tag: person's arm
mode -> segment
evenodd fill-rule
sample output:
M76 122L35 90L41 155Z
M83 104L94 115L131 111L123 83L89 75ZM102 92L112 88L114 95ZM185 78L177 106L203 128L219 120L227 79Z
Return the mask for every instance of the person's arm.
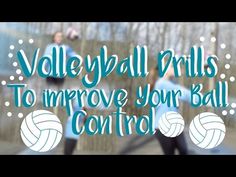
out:
M188 89L180 85L176 84L172 84L171 87L172 88L177 90L181 90L181 96L179 98L180 100L185 101L191 103L191 91ZM209 101L207 105L204 106L208 107L212 107L212 105ZM199 100L195 98L197 97L194 97L195 99L193 101L194 103L199 101Z
M181 90L181 94L182 93L180 97L179 96L180 100L185 101L191 103L192 99L191 101L191 91L188 89L182 86L177 84L173 84L172 87L173 88L179 90ZM197 96L197 99L196 97L192 97L194 98L193 102L195 103L199 101ZM211 107L212 107L211 103L209 103L206 105L204 106Z
M191 91L188 89L178 84L172 83L173 82L168 82L168 87L172 89L173 90L180 90L181 92L181 96L180 94L179 98L181 101L185 101L191 103Z
M75 52L74 51L70 46L66 46L66 53L67 57L72 57L78 54Z
M177 86L180 91L181 89L181 93L182 93L180 97L180 100L185 101L190 103L191 101L191 91L188 89L182 86L178 85Z

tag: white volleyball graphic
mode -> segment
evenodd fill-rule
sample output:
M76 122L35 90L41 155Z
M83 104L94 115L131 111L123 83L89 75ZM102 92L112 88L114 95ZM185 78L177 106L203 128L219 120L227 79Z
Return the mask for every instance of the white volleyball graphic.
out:
M189 134L191 139L193 143L197 145L198 147L206 149L211 149L219 145L223 140L225 136L226 129L223 121L219 116L213 113L209 112L206 112L198 114L192 121L191 121L189 129Z
M60 141L62 137L62 126L60 121L56 115L48 111L44 110L38 110L32 112L26 116L21 125L21 137L25 145L34 151L41 152L46 152L56 147Z
M175 137L179 135L183 132L184 128L184 120L182 116L178 113L176 112L170 111L168 112L163 114L159 120L158 125L158 127L162 134L166 136L167 137Z

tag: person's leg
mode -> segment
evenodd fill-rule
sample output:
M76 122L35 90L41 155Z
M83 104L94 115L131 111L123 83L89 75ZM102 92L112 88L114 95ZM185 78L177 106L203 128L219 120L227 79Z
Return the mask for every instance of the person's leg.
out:
M59 90L57 84L57 78L55 78L50 76L46 78L46 82L48 86L48 90L49 89L56 91ZM53 113L56 115L58 115L58 107L57 106L52 108L53 109Z
M175 143L180 155L187 155L188 153L187 144L185 139L184 132L182 133L178 136L175 138Z
M77 140L75 139L66 138L65 140L64 149L64 154L67 155L72 155L75 149L77 144Z
M173 138L169 138L165 136L158 130L157 131L155 134L155 136L158 140L165 155L174 155L175 145Z

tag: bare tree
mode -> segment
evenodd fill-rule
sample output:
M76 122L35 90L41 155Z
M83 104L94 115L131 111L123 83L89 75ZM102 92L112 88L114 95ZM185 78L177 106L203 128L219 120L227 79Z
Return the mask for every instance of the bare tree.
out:
M80 52L81 56L84 56L85 48L86 47L87 35L88 23L86 22L82 22L81 25L81 29L80 27L81 33L81 45Z

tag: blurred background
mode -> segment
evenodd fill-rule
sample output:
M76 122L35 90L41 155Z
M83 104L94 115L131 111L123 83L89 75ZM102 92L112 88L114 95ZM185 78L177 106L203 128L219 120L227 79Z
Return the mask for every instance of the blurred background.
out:
M148 22L140 23L102 23L81 23L77 22L63 23L42 23L28 22L26 23L0 23L0 81L5 80L9 83L14 82L9 80L10 76L18 77L15 72L12 62L16 60L14 52L12 60L8 58L9 46L13 44L17 44L19 39L26 41L31 38L35 39L33 44L15 45L15 52L23 47L27 54L32 55L36 47L41 48L41 55L47 45L51 43L53 33L60 31L66 34L70 28L74 29L78 34L78 39L74 40L65 39L64 43L69 45L80 55L85 57L88 53L92 56L99 55L100 48L104 45L108 45L108 53L113 54L118 54L119 58L125 57L132 52L135 45L148 45L149 61L148 65L149 69L156 65L156 57L157 53L168 48L172 48L180 54L189 55L190 46L203 44L208 54L216 54L219 58L219 73L225 73L227 81L232 76L236 76L236 37L236 23L152 23ZM21 140L19 131L22 120L17 117L18 112L22 112L24 116L34 110L42 108L42 104L39 98L44 88L49 88L44 80L37 77L33 77L28 80L16 81L28 84L28 88L35 89L38 97L38 102L32 109L16 108L10 104L9 108L4 105L5 101L12 103L13 92L4 86L0 85L0 105L1 109L0 120L0 154L36 154L28 150ZM83 134L78 141L75 154L163 154L157 140L150 136L138 137L135 135L120 138L115 135L89 136ZM189 150L191 154L236 154L236 116L233 112L229 113L225 116L222 115L222 109L204 108L193 109L183 103L179 108L187 124L198 114L208 110L217 114L222 117L227 127L225 139L219 147L211 150L203 150L197 147L189 140L187 132L186 135ZM111 89L124 88L129 92L129 101L124 109L128 115L140 115L148 113L148 108L138 109L134 107L135 91L137 87L147 84L147 78L132 79L125 76L119 77L113 73L106 78L96 87L105 89L108 93ZM188 87L193 83L203 82L205 91L214 88L214 82L220 77L218 73L217 78L213 79L204 78L200 81L196 79L187 78L183 76L178 79L179 83ZM104 109L102 106L95 109L88 109L88 114L107 115L114 111L114 108ZM63 87L68 88L83 88L79 79L73 79L67 78ZM235 102L236 84L229 82L229 103ZM58 114L64 126L67 119L65 109L59 108ZM231 56L231 67L228 71L224 68L226 61L225 56L228 52ZM63 139L58 147L49 154L63 154ZM10 117L6 116L10 110L14 116Z

